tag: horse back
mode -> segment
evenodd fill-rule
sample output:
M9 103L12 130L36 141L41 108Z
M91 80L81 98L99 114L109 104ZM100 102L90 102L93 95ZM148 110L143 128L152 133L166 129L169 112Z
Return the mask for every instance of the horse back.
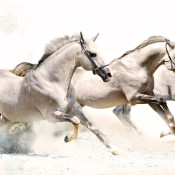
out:
M12 100L14 95L17 96L15 95L19 94L21 87L23 78L21 77L19 77L15 75L8 71L4 70L0 70L0 102L3 102L3 100L8 101L8 100Z

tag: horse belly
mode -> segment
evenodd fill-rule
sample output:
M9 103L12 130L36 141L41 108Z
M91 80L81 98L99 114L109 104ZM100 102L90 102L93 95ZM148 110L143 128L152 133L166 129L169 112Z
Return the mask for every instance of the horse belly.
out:
M17 122L28 123L32 123L37 121L44 120L41 115L38 115L40 114L35 112L33 113L29 112L31 113L25 113L22 115L17 113L13 114L8 114L10 113L6 114L8 113L2 114L2 115L9 120L13 122Z
M89 107L101 109L113 107L120 105L127 104L128 102L125 95L122 94L118 95L112 93L107 96L100 97L96 96L98 97L86 97L85 99L85 95L83 98L79 99L76 100L82 105L89 106Z
M31 106L26 106L26 107L22 105L18 104L18 106L16 106L4 105L2 108L1 114L6 118L11 121L14 122L31 123L36 121L43 120L43 118L41 114L41 113Z

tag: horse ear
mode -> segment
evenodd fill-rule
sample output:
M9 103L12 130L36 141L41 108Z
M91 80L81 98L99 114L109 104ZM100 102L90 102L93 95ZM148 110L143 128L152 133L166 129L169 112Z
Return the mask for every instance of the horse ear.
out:
M80 32L80 39L83 43L84 41L84 40L82 32Z
M170 49L174 49L175 47L175 43L168 41L167 44L172 48Z
M99 35L99 33L97 33L97 35L92 38L92 41L96 41L96 40Z

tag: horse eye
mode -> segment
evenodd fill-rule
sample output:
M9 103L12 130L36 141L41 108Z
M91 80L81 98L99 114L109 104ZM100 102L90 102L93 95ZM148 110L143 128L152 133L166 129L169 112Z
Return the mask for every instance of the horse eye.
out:
M90 54L89 52L90 57L96 57L98 55L95 53L90 52Z

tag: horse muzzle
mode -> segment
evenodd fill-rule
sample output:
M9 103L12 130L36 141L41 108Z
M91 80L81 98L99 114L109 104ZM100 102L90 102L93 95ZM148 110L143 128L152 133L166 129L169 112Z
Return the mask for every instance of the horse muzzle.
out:
M100 67L96 69L93 71L93 74L96 74L100 76L104 82L106 82L110 81L110 80L112 76L112 75L108 67Z

